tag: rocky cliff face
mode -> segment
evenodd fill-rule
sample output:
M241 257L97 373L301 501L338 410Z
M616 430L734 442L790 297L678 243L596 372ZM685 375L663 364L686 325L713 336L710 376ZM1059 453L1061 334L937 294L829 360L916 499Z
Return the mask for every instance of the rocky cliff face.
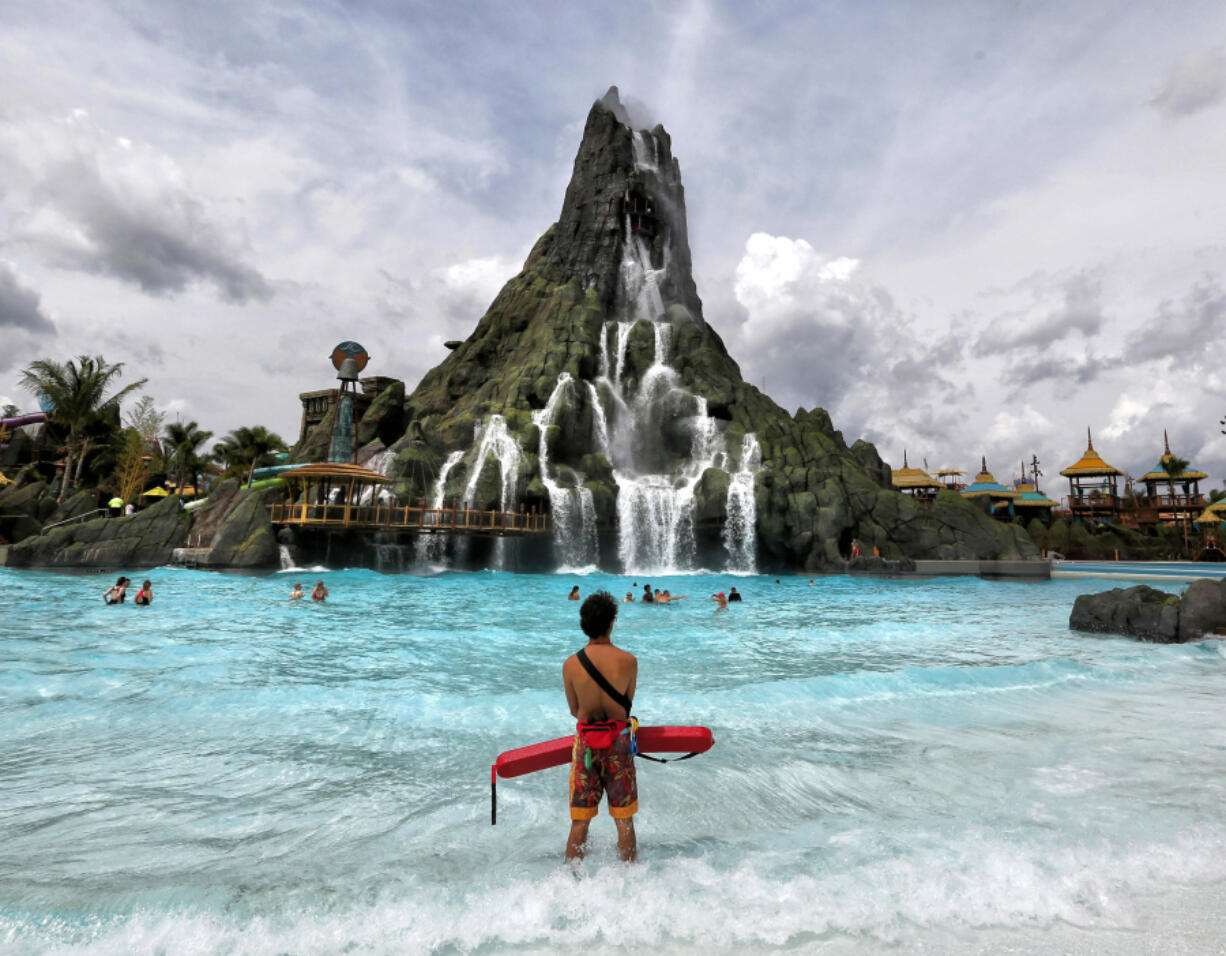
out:
M155 567L169 562L174 548L183 546L188 529L188 517L181 509L178 497L171 496L130 517L103 517L77 524L65 525L26 538L10 548L7 564L14 567L93 567L120 568Z
M680 168L665 129L633 130L613 89L590 111L559 219L537 242L519 275L508 281L467 339L425 377L404 403L405 434L391 445L397 492L411 500L468 500L476 506L535 507L553 512L559 563L615 562L634 570L692 565L705 545L734 568L751 569L757 560L815 570L841 568L853 538L887 558L1018 558L1037 556L1037 548L1017 529L996 522L956 496L943 495L929 508L889 489L889 470L867 442L847 443L821 408L790 415L746 381L705 316L692 277Z

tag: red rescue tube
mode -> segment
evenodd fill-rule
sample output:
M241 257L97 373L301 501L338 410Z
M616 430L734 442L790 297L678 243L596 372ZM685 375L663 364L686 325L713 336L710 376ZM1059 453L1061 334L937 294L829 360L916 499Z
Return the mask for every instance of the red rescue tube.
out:
M574 738L573 734L536 744L507 751L499 755L492 769L501 777L508 778L570 763ZM709 728L697 726L640 726L637 733L637 746L640 753L703 753L713 746L713 737Z

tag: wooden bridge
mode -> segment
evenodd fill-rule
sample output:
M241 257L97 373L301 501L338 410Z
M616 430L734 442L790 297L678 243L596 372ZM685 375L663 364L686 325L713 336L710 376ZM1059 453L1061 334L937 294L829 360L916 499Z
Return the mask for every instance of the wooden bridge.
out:
M516 512L474 509L456 506L437 508L380 503L371 505L282 503L266 505L272 524L326 530L349 530L420 534L436 533L491 536L520 536L549 533L548 514L523 511Z
M429 509L422 498L416 506L396 504L393 500L379 500L378 489L391 483L387 477L350 463L325 462L299 466L280 475L291 487L291 496L300 500L266 505L272 524L324 530L344 530L420 534L438 533L489 536L519 536L549 533L548 514L538 512L485 510L455 505Z

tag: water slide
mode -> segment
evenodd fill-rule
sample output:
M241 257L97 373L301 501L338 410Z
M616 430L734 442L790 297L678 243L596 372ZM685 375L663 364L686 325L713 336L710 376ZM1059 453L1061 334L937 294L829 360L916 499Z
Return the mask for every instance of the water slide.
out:
M47 417L45 413L40 412L38 413L33 413L0 420L0 427L11 429L27 425L44 423Z
M4 419L0 419L0 430L7 431L28 425L45 423L47 418L46 414L42 412L38 412ZM0 451L7 447L7 443L0 444Z

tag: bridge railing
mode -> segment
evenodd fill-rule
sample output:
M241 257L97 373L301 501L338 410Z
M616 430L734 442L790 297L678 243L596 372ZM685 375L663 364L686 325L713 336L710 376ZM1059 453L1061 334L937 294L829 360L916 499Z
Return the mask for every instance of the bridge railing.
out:
M547 515L542 513L474 509L458 506L438 508L384 503L367 505L287 503L266 505L272 523L279 524L402 530L509 533L525 534L544 533L549 530Z

